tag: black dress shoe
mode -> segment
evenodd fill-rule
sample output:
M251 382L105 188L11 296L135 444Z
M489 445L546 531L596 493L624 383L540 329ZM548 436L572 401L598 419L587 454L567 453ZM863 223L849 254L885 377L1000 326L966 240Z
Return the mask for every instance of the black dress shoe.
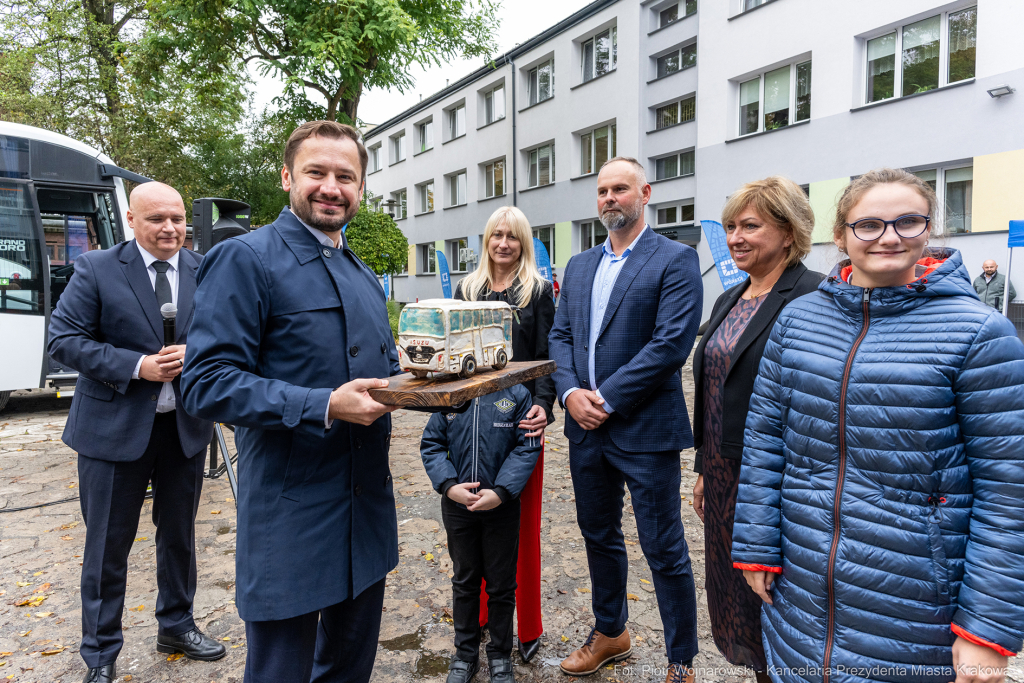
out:
M205 635L198 628L194 628L186 633L173 636L158 633L156 651L167 654L181 653L190 659L204 661L215 661L225 656L226 650L223 644L217 642Z
M468 683L475 675L479 669L479 661L471 662L456 659L452 659L450 663L449 670L445 683Z
M539 638L525 642L518 640L518 648L521 658L524 663L527 663L535 656L539 649Z
M83 679L83 683L113 683L117 677L115 664L111 664L100 667L89 668L86 675Z
M490 679L490 683L515 683L512 665L510 658L497 658L488 660Z

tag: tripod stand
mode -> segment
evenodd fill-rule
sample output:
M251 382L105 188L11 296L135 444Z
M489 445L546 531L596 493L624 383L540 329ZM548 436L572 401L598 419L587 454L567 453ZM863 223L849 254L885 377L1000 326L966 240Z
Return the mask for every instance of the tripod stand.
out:
M210 444L209 468L204 477L210 479L218 478L226 472L228 477L235 503L237 508L238 486L233 466L238 456L237 451L232 455L228 449L224 433L224 427L234 433L234 427L228 424L216 423L214 437ZM218 465L218 448L224 455L224 462Z

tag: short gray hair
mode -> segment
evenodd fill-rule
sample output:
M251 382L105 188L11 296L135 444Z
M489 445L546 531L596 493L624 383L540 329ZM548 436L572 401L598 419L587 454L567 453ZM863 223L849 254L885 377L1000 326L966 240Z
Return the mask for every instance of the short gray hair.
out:
M613 163L622 161L630 163L633 166L638 187L642 188L648 184L644 166L635 158L623 156L616 156L606 161L598 171L602 170L607 166Z

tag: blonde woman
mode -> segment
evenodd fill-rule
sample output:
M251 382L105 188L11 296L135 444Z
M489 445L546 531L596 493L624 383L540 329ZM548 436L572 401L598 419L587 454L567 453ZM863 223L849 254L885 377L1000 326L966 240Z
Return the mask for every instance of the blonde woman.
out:
M534 258L532 229L523 212L516 207L504 206L495 211L486 224L478 269L459 281L454 298L466 300L505 301L518 310L512 329L513 361L548 360L548 334L553 323L555 311L552 287L540 274ZM523 661L527 662L536 654L542 632L540 581L540 531L544 453L542 445L541 456L521 496L521 514L516 597L519 649ZM549 375L524 384L533 397L533 406L519 427L528 431L527 436L540 437L542 444L545 427L553 421L552 408L555 398L554 383ZM479 621L482 627L487 621L487 598L485 585L482 595Z

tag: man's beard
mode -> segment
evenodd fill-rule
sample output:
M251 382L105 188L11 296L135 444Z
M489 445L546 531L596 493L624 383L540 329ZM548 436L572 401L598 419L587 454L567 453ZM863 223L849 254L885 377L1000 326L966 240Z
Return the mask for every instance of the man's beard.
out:
M333 215L314 214L312 202L320 196L315 193L308 198L301 197L296 193L290 193L291 210L297 217L311 227L327 233L340 231L355 215L359 209L358 205L353 208L351 205L340 205L333 211Z
M620 230L633 224L642 216L643 210L643 204L642 200L638 199L631 208L627 208L621 205L618 206L619 212L615 213L606 212L601 214L600 221L609 232L614 232Z

